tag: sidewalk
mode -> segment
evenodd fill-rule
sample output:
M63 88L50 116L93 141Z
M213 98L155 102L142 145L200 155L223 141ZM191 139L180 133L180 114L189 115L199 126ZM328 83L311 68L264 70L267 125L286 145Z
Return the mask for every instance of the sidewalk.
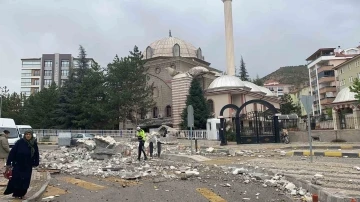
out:
M0 176L0 202L21 202L19 201L26 202L34 202L38 200L42 195L46 189L50 180L50 174L47 172L39 172L35 170L33 170L31 182L29 187L28 192L23 200L19 199L15 199L10 195L5 196L3 193L5 191L7 183L7 179L6 179L2 176Z

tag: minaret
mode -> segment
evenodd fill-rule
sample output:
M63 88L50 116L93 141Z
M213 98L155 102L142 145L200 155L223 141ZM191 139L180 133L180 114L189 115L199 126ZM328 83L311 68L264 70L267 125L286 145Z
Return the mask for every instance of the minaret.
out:
M232 0L222 0L224 4L225 25L226 45L226 58L227 70L226 68L227 75L235 76L235 69L234 52L234 48L233 31L232 12Z

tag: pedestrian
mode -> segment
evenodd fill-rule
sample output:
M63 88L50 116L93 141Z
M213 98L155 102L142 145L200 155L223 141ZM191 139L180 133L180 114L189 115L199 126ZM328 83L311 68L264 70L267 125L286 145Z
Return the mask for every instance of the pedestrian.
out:
M143 130L139 127L136 128L136 129L138 133L137 135L139 143L138 150L138 160L140 161L141 156L141 152L143 152L144 156L144 160L147 160L147 158L146 154L144 150L144 145L146 137L144 130Z
M7 139L10 132L8 130L4 130L4 132L0 132L0 172L3 173L5 172L6 160L8 157L10 151L9 144Z
M32 168L39 165L39 152L37 144L33 135L32 131L26 131L21 139L17 141L11 150L8 157L6 165L7 165L7 169L12 169L12 176L8 183L7 187L4 193L4 195L12 194L13 197L18 198L23 198L27 192L29 187L32 174Z

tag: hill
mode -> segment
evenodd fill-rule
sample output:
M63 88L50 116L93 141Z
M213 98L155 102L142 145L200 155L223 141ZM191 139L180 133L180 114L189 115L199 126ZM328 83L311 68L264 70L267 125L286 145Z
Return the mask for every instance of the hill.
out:
M277 70L262 78L261 80L264 82L268 80L274 80L278 81L282 84L289 84L297 86L301 84L309 81L309 75L307 67L303 65L298 65L300 66L291 66L281 67Z

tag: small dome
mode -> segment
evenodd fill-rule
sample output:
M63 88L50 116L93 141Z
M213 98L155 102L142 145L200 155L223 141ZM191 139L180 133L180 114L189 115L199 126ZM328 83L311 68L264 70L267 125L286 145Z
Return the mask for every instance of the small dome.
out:
M224 75L217 78L209 85L208 89L222 88L227 87L246 87L243 81L241 81L238 77L234 76L226 75Z
M271 92L268 88L260 86L257 87L261 89L260 90L264 93L266 93L266 96L275 96L275 94Z
M185 41L175 37L169 36L171 37L164 38L156 41L152 43L147 47L143 53L145 59L153 58L158 57L164 56L169 57L179 56L184 57L189 57L203 59L201 53L201 49L196 48L196 47L189 43L185 42Z
M241 81L246 85L244 86L248 87L252 89L249 91L254 92L263 92L260 87L255 84L247 81Z
M187 78L192 78L192 77L189 73L185 72L186 73L180 73L174 76L173 79L177 79L184 78L189 77Z
M347 88L342 89L337 95L334 101L333 102L333 103L337 103L351 101L356 101L355 94L354 92L351 92L349 87L345 87Z
M197 66L192 68L188 71L192 76L196 76L202 74L208 73L210 71L206 68L201 66Z

